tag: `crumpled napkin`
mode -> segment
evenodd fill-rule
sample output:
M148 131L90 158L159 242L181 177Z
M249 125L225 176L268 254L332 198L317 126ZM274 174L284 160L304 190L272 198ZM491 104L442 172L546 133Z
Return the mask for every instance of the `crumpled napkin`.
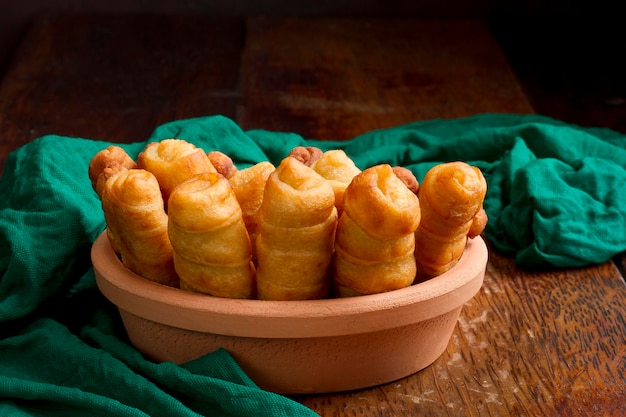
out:
M129 344L115 308L100 294L95 284L89 256L90 246L105 226L100 203L92 188L86 171L91 157L111 143L86 139L46 135L14 151L7 160L0 185L0 415L58 415L141 416L242 415L303 416L315 413L288 398L259 389L241 370L227 352L220 350L185 365L156 364L146 360ZM444 161L463 160L482 169L489 186L484 206L490 218L485 234L496 250L514 258L520 267L554 266L564 268L603 262L626 249L626 137L611 130L575 126L537 115L484 114L461 119L425 121L370 132L348 141L322 141L306 139L294 133L259 130L242 131L233 121L219 115L170 122L158 127L146 141L121 146L133 157L149 142L169 138L183 138L208 151L217 149L227 153L240 169L266 159L276 164L295 146L319 146L322 150L343 148L361 169L381 162L408 167L420 181L429 168Z

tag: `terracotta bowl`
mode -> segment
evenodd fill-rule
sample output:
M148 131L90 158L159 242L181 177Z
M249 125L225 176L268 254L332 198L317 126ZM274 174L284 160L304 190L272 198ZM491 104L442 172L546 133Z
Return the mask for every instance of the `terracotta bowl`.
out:
M445 351L463 305L476 294L482 285L488 256L487 246L480 237L471 240L461 260L452 270L431 280L392 292L350 298L307 301L272 301L227 299L192 293L151 282L129 271L120 263L103 232L93 245L92 257L97 283L104 296L117 306L132 344L150 360L183 363L220 348L227 350L250 377L262 388L282 394L337 392L365 388L393 381L417 372L433 362Z

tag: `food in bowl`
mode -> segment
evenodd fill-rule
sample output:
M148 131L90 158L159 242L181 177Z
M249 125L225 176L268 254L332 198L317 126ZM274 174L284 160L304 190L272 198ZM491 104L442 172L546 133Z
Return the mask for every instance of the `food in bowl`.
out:
M261 175L241 176L229 157L214 150L208 153L181 139L166 139L146 145L135 167L126 163L133 160L121 150L110 147L96 154L91 162L89 173L94 188L102 200L108 235L123 264L140 275L157 282L215 296L277 300L295 300L362 295L395 290L438 275L454 266L464 251L467 239L482 233L487 217L482 206L487 184L479 169L458 161L435 166L427 174L421 187L410 170L383 164L359 170L343 151L334 150L323 152L317 148L296 147L275 168L263 162L239 172L251 171L262 165ZM248 188L242 178L249 179L256 189Z
M164 141L150 157L158 158L159 174L149 172L147 163L129 164L124 151L107 149L95 155L90 166L90 178L103 203L107 228L93 245L92 258L100 291L117 306L133 346L153 360L183 363L223 347L259 386L280 393L336 392L373 386L405 377L431 364L445 350L463 304L474 296L483 282L488 250L479 235L486 222L482 202L486 185L480 171L460 161L442 164L444 174L420 186L411 171L383 164L359 170L341 150L323 152L312 148L296 148L276 166L265 161L239 171L226 156L214 150L200 153L183 140ZM164 191L157 177L171 167L180 167L184 158L213 166L201 173L189 168L189 178L175 177L178 184ZM127 189L106 190L133 176L145 178ZM144 273L160 267L164 271L174 271L174 280ZM431 238L434 249L421 258L416 250ZM438 273L419 275L421 270L439 263ZM143 264L127 261L139 257L134 251L143 251ZM152 250L164 250L158 256L141 247L153 244ZM167 147L183 146L181 153ZM133 209L115 209L117 203ZM156 195L152 202L143 201L150 195ZM431 198L446 198L437 204ZM142 192L140 185L150 185Z
M225 349L255 383L264 389L283 394L329 393L366 388L394 381L417 372L433 363L446 349L462 308L481 288L488 257L487 247L480 236L469 240L463 255L455 266L438 277L394 291L355 297L294 301L254 300L217 297L173 288L147 280L124 267L111 247L105 232L95 242L92 249L92 257L97 284L104 296L117 306L131 342L146 357L157 362L185 363L219 349Z

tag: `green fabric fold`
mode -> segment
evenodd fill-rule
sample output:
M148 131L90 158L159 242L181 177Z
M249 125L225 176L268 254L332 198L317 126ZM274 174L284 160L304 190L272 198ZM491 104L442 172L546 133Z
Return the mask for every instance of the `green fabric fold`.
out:
M89 256L90 246L105 226L100 203L92 188L86 171L91 157L111 143L48 134L14 151L7 160L0 184L0 415L181 416L210 415L306 416L314 413L291 399L261 390L242 371L226 351L216 351L187 364L153 363L145 359L129 344L117 312L99 292L95 284ZM266 159L276 164L295 146L317 146L323 149L344 149L361 169L380 163L407 166L420 180L433 165L459 159L481 168L489 184L485 207L490 218L485 234L496 250L515 259L520 267L575 267L604 262L626 248L626 137L608 129L586 128L535 115L484 114L461 119L425 121L369 132L347 141L321 141L291 133L260 130L243 131L233 121L219 115L171 122L157 127L147 140L122 146L133 158L151 141L180 137L208 151L217 149L229 155L240 169Z

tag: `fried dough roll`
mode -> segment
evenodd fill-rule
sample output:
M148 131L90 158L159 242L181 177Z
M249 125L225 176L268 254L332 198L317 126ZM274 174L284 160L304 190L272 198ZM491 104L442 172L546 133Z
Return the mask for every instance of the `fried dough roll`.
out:
M324 178L329 181L335 194L335 202L339 217L343 210L343 195L346 188L354 177L361 172L361 171L347 155L343 150L334 149L324 152L320 149L316 147L309 147L299 146L292 149L288 156L293 157L313 169Z
M344 194L344 211L338 223L335 242L334 285L337 296L343 297L384 292L402 288L412 284L416 273L416 264L414 256L415 242L414 233L420 222L420 209L417 197L395 173L391 166L383 163L369 168L354 177Z
M236 171L229 179L242 210L243 220L249 235L251 243L253 255L253 261L256 261L256 237L258 233L258 212L262 204L265 185L269 176L275 169L274 165L269 162L265 161L243 169Z
M197 174L207 172L216 172L215 168L210 161L208 156L203 150L184 140L180 139L165 139L159 142L155 142L148 144L138 156L137 161L137 166L153 173L159 182L164 200L167 202L171 193L177 185Z
M180 279L180 288L188 290L228 298L254 298L254 267L251 261L251 246L242 217L242 212L232 187L227 179L218 173L202 173L180 184L171 195L168 203L169 213L169 237L174 250L174 264Z
M329 183L313 170L294 158L286 156L272 173L267 180L258 220L259 231L256 242L257 258L257 290L259 299L286 300L318 299L328 297L330 288L329 269L332 260L334 239L337 221L334 193Z
M216 170L216 172L221 174L228 179L229 179L237 172L237 168L230 157L224 153L220 151L211 151L207 153L209 160Z
M323 177L329 181L333 189L335 196L335 203L339 216L343 211L343 198L345 190L355 176L362 172L347 155L343 150L328 150L321 155L321 157L310 166Z
M115 172L126 169L131 169L136 168L136 162L121 147L112 145L98 152L91 160L88 169L88 174L93 188L100 197L102 193L102 188L107 179Z
M426 174L420 186L419 197L422 215L422 220L416 232L416 248L415 253L418 269L417 276L420 281L442 274L453 267L463 254L468 239L481 233L488 221L482 206L487 188L486 182L480 170L465 163L457 161L438 165L430 169Z
M289 152L288 156L296 159L301 162L306 166L311 167L317 160L321 158L323 152L319 147L314 147L296 146Z
M167 228L168 220L158 182L152 173L139 169L117 171L105 182L102 188L101 200L107 226L107 233L114 249L118 252L124 265L132 271L150 280L174 287L178 287L178 278L174 269L172 248L168 237Z

